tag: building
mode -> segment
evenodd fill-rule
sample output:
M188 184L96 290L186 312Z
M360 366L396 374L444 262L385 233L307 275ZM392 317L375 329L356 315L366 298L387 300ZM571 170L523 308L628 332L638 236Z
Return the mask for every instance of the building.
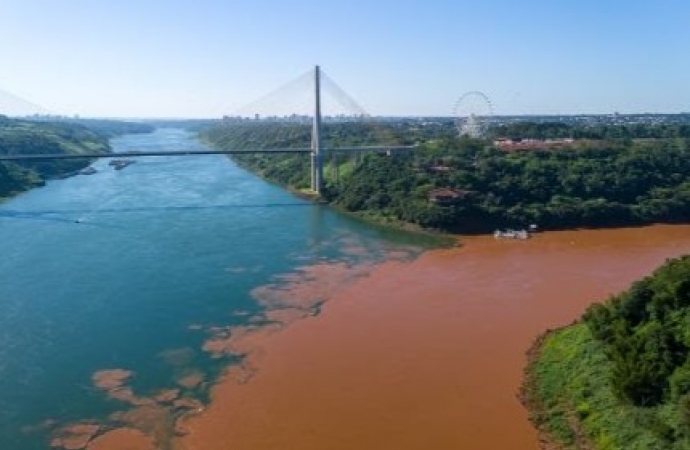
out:
M429 201L438 205L443 206L450 205L455 203L463 199L469 195L470 191L452 189L448 188L439 188L433 190L429 192Z

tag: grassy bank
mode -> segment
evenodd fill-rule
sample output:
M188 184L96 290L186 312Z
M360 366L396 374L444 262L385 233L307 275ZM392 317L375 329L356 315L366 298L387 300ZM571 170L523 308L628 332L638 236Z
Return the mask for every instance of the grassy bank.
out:
M634 284L630 290L602 304L593 305L581 320L567 327L549 332L539 338L528 353L528 365L521 397L541 435L544 448L613 450L690 449L690 384L688 380L690 332L690 257L668 262L651 276Z
M628 416L631 412L620 406L611 390L607 388L607 374L610 370L610 365L600 345L594 340L585 324L577 323L568 327L550 332L541 337L530 351L522 397L523 402L530 411L530 419L540 432L540 441L554 449L593 449L654 448L647 446L625 448L624 444L632 439L639 440ZM621 415L611 424L611 411ZM620 425L621 417L626 415L625 426Z

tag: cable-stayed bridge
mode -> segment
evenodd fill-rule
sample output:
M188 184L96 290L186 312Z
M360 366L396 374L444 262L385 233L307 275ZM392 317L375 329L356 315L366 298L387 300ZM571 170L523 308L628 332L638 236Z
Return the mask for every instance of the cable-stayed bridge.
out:
M362 107L317 67L254 102L240 109L230 120L282 120L299 121L312 120L311 143L310 147L294 148L290 147L280 148L249 148L222 150L166 151L136 151L105 154L84 153L76 154L20 154L0 155L0 161L29 161L66 159L119 158L145 156L193 156L217 154L231 155L236 154L310 154L311 190L320 194L324 186L323 168L325 151L356 154L366 152L384 152L388 154L401 151L408 151L415 146L396 145L392 142L382 142L376 145L358 146L336 146L324 147L322 140L322 88L350 115L337 114L338 120L354 121L370 117ZM285 100L286 94L296 94L298 99L311 101L311 114L297 114L298 109ZM314 96L304 95L305 87Z

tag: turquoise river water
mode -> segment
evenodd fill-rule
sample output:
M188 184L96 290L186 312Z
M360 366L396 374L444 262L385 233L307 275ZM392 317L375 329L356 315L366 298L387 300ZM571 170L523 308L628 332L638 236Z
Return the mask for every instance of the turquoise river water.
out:
M192 372L210 381L237 356L214 357L202 349L210 328L238 325L257 318L265 307L251 294L255 288L276 283L307 265L337 261L349 265L380 261L393 250L421 248L409 235L376 229L295 197L255 177L221 155L195 157L140 157L136 163L118 172L101 159L93 164L98 173L54 181L0 205L0 432L0 447L4 450L36 450L49 448L53 432L66 424L87 420L107 424L109 415L122 408L122 402L109 397L91 381L94 373L107 369L124 369L134 373L129 386L142 397L169 388L182 389L182 394L204 401L210 382L180 388L179 378ZM159 129L151 134L126 136L112 140L113 150L198 149L202 146L191 133L177 129Z

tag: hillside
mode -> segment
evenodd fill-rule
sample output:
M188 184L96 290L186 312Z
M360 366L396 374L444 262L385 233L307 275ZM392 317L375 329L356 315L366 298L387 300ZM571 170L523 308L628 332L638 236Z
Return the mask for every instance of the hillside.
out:
M690 255L668 262L649 276L633 284L630 289L604 303L591 306L580 321L542 337L531 351L531 361L526 372L525 401L532 414L532 420L559 448L608 450L613 449L640 450L656 449L677 450L690 448Z
M330 124L324 127L324 146L375 144L382 128L389 138L384 142L406 144L422 142L411 154L391 156L376 154L360 155L326 154L324 198L339 208L385 222L412 223L422 227L460 233L488 232L501 227L524 227L531 223L547 229L631 225L659 222L687 222L690 218L690 143L688 127L679 126L613 127L586 128L588 137L567 147L520 152L501 151L488 141L449 136L448 130L404 122L383 123L378 130L357 124ZM217 148L308 147L310 136L309 126L281 123L225 123L202 132L203 139ZM297 189L309 187L309 156L305 155L244 155L235 157L235 161L272 181ZM561 136L566 131L575 134L578 128L570 126L523 125L499 128L495 131L506 136L540 137ZM609 135L626 135L622 139L605 138Z
M108 137L118 130L131 130L127 127L108 127L104 121L99 122L100 131L95 131L77 123L19 120L0 116L0 154L12 154L65 153L77 154L82 153L106 153L110 151ZM25 162L0 162L0 199L6 198L34 187L43 185L46 180L67 175L88 165L92 162L84 159L64 160Z

